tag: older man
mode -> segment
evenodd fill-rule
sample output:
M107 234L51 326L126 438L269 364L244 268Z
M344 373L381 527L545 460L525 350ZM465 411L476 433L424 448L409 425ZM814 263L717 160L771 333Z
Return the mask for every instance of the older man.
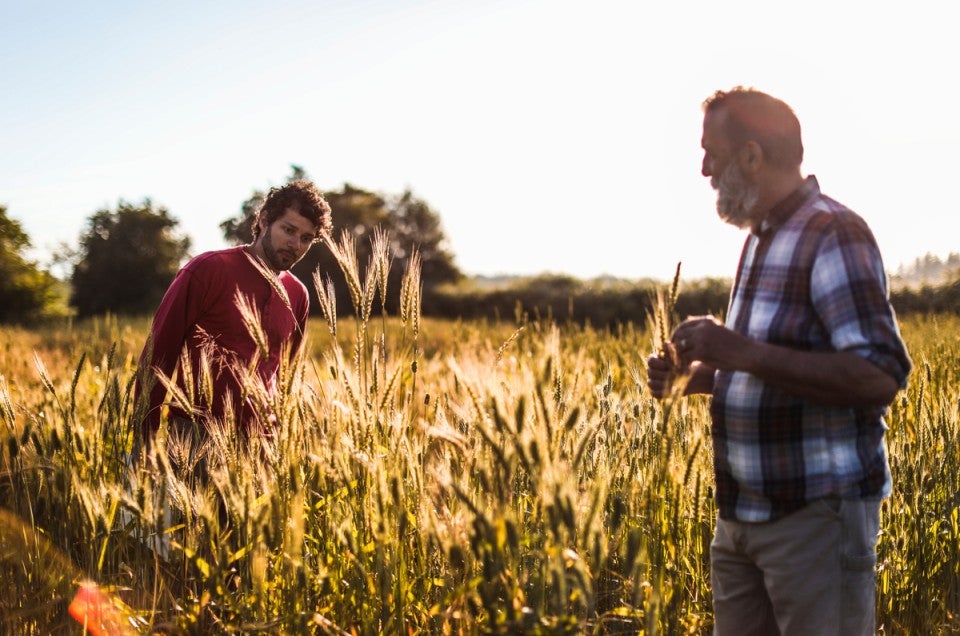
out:
M789 105L760 91L739 88L715 93L704 104L702 173L717 191L717 211L723 220L750 231L742 252L725 324L709 316L686 319L671 336L681 367L653 356L648 361L648 383L655 397L666 396L677 373L690 373L686 393L710 393L718 517L711 555L716 634L846 635L875 633L875 568L880 502L891 490L882 416L912 367L889 302L885 270L874 238L862 217L821 193L816 177L801 175L803 149L799 122Z

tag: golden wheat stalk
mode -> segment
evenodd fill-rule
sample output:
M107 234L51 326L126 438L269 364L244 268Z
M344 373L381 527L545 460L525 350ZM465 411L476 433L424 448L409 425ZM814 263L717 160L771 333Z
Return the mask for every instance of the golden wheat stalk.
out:
M680 274L682 262L678 262L676 268L674 277L672 282L669 300L671 311L675 308L679 293Z
M670 339L676 319L676 304L678 297L681 266L682 262L678 262L670 289L669 294L665 296L663 290L658 288L656 292L654 309L652 313L653 327L651 331L654 337L653 347L660 359L669 359L676 362L676 357L669 345Z
M337 309L335 288L332 280L328 275L325 281L320 273L319 268L313 272L313 282L318 297L321 312L327 322L329 330L332 336L336 337L337 331Z
M378 284L382 308L385 312L386 305L389 271L391 267L392 257L390 250L390 243L388 233L379 226L374 231L373 237L371 241L372 257L376 262L376 270L379 276Z
M153 370L155 376L162 385L177 406L186 413L190 413L193 411L192 400L188 398L186 392L181 390L173 375L169 376L164 373L160 368L154 366ZM188 354L185 351L181 358L181 362L178 368L181 368L181 376L188 376L190 365Z
M293 311L289 298L285 289L281 283L278 276L258 257L246 250L242 250L250 262L254 267L264 278L281 299L288 310Z
M341 232L339 242L328 237L324 239L344 274L355 311L360 315L363 305L363 294L359 276L359 266L356 248L356 244L352 235L348 230L344 228Z
M376 254L371 254L366 270L366 274L362 289L363 304L361 318L363 322L368 321L371 315L373 302L375 298L377 289L379 285L380 277L378 270L381 262L378 258Z
M526 328L525 326L520 326L502 343L498 349L496 356L496 362L499 363L502 359L509 346L515 342Z
M410 254L407 265L401 284L401 305L400 309L401 321L404 326L411 324L414 337L418 336L421 307L421 261L419 251L414 247Z
M269 355L269 345L267 337L262 325L261 314L252 297L245 296L238 289L234 298L234 303L240 313L242 321L246 330L253 340L256 345L261 358L267 358Z

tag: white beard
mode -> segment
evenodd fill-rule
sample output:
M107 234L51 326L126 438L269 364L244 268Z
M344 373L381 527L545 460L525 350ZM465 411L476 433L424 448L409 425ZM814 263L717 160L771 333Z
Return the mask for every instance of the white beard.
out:
M718 179L714 176L711 180L711 185L717 192L717 213L722 220L742 229L749 227L752 223L756 205L759 199L759 192L757 186L748 184L744 175L735 162L731 162L725 169Z

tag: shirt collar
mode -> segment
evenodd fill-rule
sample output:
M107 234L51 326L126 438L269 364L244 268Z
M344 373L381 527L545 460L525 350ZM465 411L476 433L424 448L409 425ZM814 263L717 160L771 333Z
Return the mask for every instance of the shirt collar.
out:
M761 222L750 229L753 234L760 236L776 229L783 225L794 213L800 209L809 197L818 195L820 191L818 182L814 174L806 177L799 187L779 202L766 214Z

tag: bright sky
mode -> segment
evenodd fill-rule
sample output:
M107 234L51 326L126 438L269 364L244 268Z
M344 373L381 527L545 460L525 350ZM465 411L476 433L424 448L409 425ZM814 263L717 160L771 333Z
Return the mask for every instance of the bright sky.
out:
M805 172L817 175L824 191L862 214L874 229L889 271L924 254L960 251L960 211L954 184L960 171L959 40L949 2L874 3L811 0L803 3L592 0L413 0L82 2L0 0L0 201L30 234L41 262L62 241L75 245L88 217L99 209L149 197L179 219L197 252L225 246L218 226L255 190L281 184L297 163L325 190L347 183L390 194L409 187L439 213L460 267L469 274L563 272L586 278L601 275L669 280L679 260L685 277L732 276L744 235L716 218L713 192L700 172L701 101L716 89L749 84L782 98L796 109L804 130Z

